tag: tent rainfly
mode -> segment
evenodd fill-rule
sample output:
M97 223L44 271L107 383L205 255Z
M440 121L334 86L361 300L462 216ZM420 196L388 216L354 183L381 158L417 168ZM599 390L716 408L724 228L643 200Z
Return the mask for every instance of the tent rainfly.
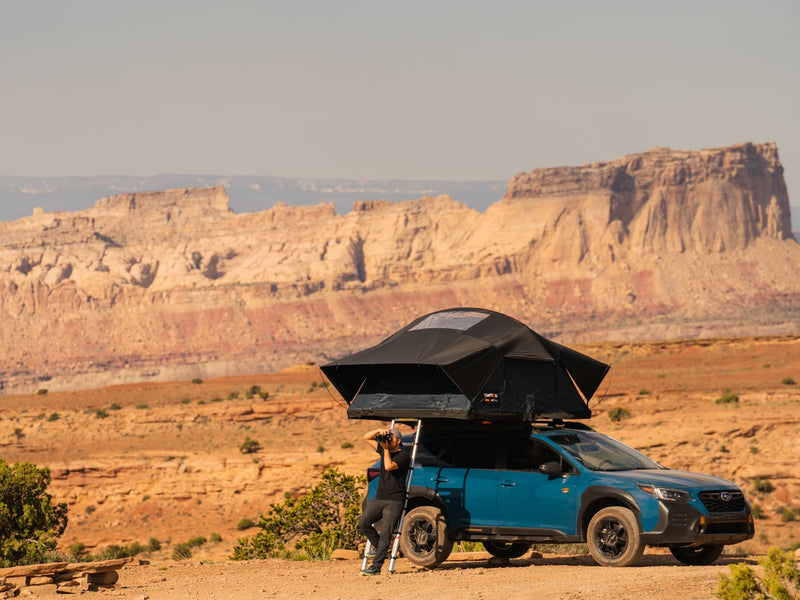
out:
M322 371L348 403L348 418L388 420L398 418L452 419L531 422L538 418L591 418L588 404L610 367L606 364L543 337L519 321L501 313L478 308L455 308L436 312L420 317L375 346L322 366Z

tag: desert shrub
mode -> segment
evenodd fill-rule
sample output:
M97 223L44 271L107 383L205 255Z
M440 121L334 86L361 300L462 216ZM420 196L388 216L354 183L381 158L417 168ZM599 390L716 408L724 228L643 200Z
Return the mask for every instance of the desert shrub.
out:
M192 547L187 543L178 543L173 550L172 559L177 561L186 560L192 557Z
M316 451L319 453L323 453L325 450L324 446L321 444L320 444L316 447Z
M71 558L78 557L85 554L86 550L85 549L85 544L81 542L77 542L70 545L68 549L68 553Z
M59 413L55 412L53 413L52 413L48 416L47 420L51 422L56 421L60 418L60 417Z
M228 394L228 400L234 400L239 398L239 392L237 391L233 391Z
M36 393L38 394L36 395L47 395L48 393L48 389L38 389Z
M760 505L756 503L752 505L751 510L752 514L755 519L767 519L766 515L764 511Z
M134 542L125 546L113 544L103 549L92 558L95 560L116 560L116 559L132 557L149 551L151 549L147 546L143 546L140 542Z
M783 600L791 600L800 598L800 571L792 553L784 553L774 546L759 562L763 569L763 575L759 577L752 568L743 563L731 565L731 577L721 573L716 596L724 600L763 599L769 598Z
M343 449L349 449L354 447L352 443L348 441L346 441L342 443L340 447Z
M186 543L191 547L200 547L206 544L208 540L202 536L196 536L189 539Z
M726 404L737 403L739 402L739 398L737 394L726 392L720 397L715 400L715 404Z
M53 504L51 495L45 492L51 480L50 470L46 468L39 468L30 463L16 463L12 466L0 458L0 567L8 567L16 565L43 562L46 555L55 550L57 540L63 533L67 524L67 503Z
M109 414L106 410L102 409L97 409L94 411L96 418L100 419L104 418L108 418Z
M641 389L640 391L639 389L638 395L646 396L644 395L650 395L651 393L649 390L645 389Z
M247 454L254 453L260 450L261 446L259 442L247 436L245 440L239 445L239 449L241 453Z
M251 397L257 396L261 394L261 387L258 385L251 385L246 394L248 398L253 398Z
M93 505L88 505L85 509L85 513L88 515L90 515L96 511L96 507Z
M160 542L157 538L151 537L148 543L148 549L150 552L154 552L160 550L161 546Z
M243 518L238 522L237 526L237 530L242 531L256 526L255 522L249 518Z
M794 379L790 377L787 377L782 380L782 382L783 384L788 385L796 385L796 383Z
M13 433L18 440L19 440L24 437L25 437L25 435L22 429L17 427L18 428L15 428Z
M361 509L361 499L365 482L364 478L346 475L335 469L328 469L323 473L321 482L306 494L296 499L287 493L283 505L271 504L269 513L261 516L258 527L262 530L251 538L243 538L238 541L231 559L236 560L284 556L291 547L313 559L327 559L335 549L343 548L356 549L361 538L358 528L358 519Z
M210 542L213 543L217 543L222 542L222 536L218 533L212 533L209 538Z
M785 510L781 513L781 522L788 523L786 522L791 522L795 521L797 517L797 512L793 509L790 508Z
M763 479L757 477L753 479L753 486L756 491L762 493L769 493L774 491L774 486L769 480Z
M121 410L121 406L117 403L113 403L109 406L109 410L114 410L116 411Z
M610 410L608 414L611 421L614 422L618 422L622 420L630 418L632 416L631 412L627 409L623 407L615 407Z
M135 408L141 410L150 408L149 407L149 405L145 403L142 403L135 405Z
M200 378L196 378L192 379L191 383L196 384L202 384L203 382L204 381Z
M189 398L184 398L181 400L181 404L189 404L191 401L191 399Z

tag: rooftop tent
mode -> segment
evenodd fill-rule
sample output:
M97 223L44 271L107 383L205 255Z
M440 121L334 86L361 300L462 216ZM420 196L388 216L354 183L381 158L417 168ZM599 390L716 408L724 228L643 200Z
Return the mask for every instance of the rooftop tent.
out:
M589 418L592 414L587 404L609 369L608 365L542 337L522 323L504 314L478 308L455 308L432 313L419 318L375 346L322 366L322 370L348 404L348 417L365 419L430 418L507 421L531 421L537 418Z

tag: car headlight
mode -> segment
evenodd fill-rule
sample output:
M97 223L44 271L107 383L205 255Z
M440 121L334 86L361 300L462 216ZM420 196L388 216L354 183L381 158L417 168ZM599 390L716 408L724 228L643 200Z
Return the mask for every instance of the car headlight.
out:
M691 497L687 491L677 489L660 487L649 484L643 484L639 483L638 486L641 490L651 495L660 500L675 501L688 501Z

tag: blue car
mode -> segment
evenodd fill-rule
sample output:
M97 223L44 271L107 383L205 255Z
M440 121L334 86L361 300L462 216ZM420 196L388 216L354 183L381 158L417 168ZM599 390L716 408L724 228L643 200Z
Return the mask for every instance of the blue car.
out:
M426 424L422 429L409 490L409 501L401 532L401 548L405 557L415 564L433 569L448 557L456 540L480 541L495 556L513 558L524 555L533 543L586 543L595 562L605 566L629 566L637 563L646 545L668 547L675 558L683 564L700 565L713 563L721 554L724 546L753 538L754 524L750 508L739 486L719 478L665 468L634 449L578 423L563 423L557 421L502 428L477 424ZM368 469L369 498L376 492L378 463ZM410 451L414 436L406 436L403 443Z

